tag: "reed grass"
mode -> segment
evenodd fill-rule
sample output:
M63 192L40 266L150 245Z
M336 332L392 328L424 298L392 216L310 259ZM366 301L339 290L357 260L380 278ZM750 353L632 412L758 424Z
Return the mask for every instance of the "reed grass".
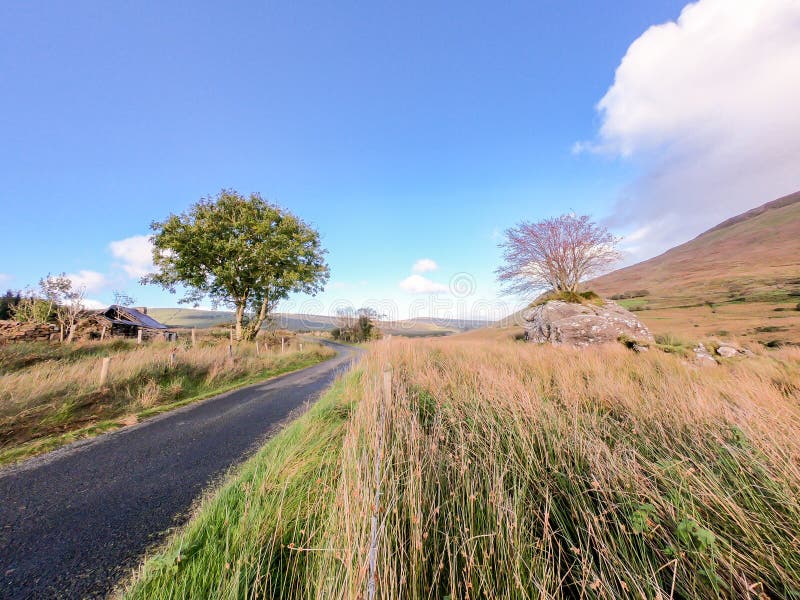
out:
M74 354L36 362L31 366L0 373L0 464L52 449L69 442L136 421L141 418L210 394L314 364L335 354L330 348L306 342L302 350L296 342L284 352L261 348L257 354L254 344L240 344L235 347L233 359L229 356L227 343L203 344L195 348L156 343L139 346L122 342L90 346L87 350L74 349ZM101 358L103 354L111 357L108 379L102 387L99 380Z
M202 506L196 518L145 565L127 591L128 598L366 598L373 511L379 515L376 585L378 598L800 598L800 350L786 349L709 368L696 368L675 355L660 353L634 354L622 348L575 349L544 347L468 336L443 340L394 340L377 343L362 364L286 435L274 440ZM385 365L393 366L392 398L382 398L380 382ZM381 467L379 506L374 505L376 461Z

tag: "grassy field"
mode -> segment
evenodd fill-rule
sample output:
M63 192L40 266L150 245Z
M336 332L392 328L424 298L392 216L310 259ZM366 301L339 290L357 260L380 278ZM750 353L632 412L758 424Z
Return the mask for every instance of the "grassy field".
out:
M701 370L675 356L656 351L638 355L619 347L580 350L519 344L506 331L494 330L443 339L383 341L312 410L271 441L201 505L195 517L144 564L125 592L126 598L365 598L370 575L371 517L378 515L375 583L378 598L800 598L800 350L787 348ZM381 382L386 365L393 368L392 399L382 397ZM380 481L380 501L375 505L376 481Z
M139 346L134 342L123 340L63 345L43 343L10 344L0 348L0 465L48 451L76 440L134 423L149 416L228 389L312 365L335 354L329 348L306 342L301 352L296 341L292 341L283 353L275 348L262 348L258 355L254 344L240 344L235 347L233 362L229 359L227 342L209 337L200 341L195 349L163 343L152 343ZM98 385L101 357L111 357L108 379L104 386Z
M641 290L647 293L641 297L621 300L619 304L638 311L637 316L656 334L677 333L696 337L724 332L723 337L739 338L766 344L790 343L800 345L800 206L800 192L737 216L707 231L693 239L649 260L612 272L587 283L590 288L606 297Z

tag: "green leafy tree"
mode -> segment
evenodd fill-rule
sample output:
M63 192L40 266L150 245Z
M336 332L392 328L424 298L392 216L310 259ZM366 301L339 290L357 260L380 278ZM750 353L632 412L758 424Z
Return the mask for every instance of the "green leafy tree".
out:
M84 305L85 287L74 287L72 280L64 273L57 275L49 274L40 280L37 290L28 289L24 298L10 310L14 319L21 322L34 322L43 324L55 321L60 327L62 335L68 334L68 341L72 341L76 324L80 315L85 309Z
M204 198L180 215L171 215L164 221L151 223L155 272L144 277L141 282L156 284L174 293L180 285L187 291L180 302L197 304L207 296L215 306L222 304L235 310L235 331L237 340L252 340L280 300L295 292L314 294L322 290L329 274L318 232L287 210L265 201L257 193L246 197L232 190L222 190L217 196Z
M51 302L35 296L32 291L28 290L25 296L18 302L10 306L10 314L11 318L19 322L30 322L42 324L53 322L55 313L54 308Z

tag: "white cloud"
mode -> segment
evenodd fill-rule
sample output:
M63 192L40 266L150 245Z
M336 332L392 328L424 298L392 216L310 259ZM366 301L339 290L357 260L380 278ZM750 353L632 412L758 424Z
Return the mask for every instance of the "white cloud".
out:
M11 275L9 275L4 273L0 273L0 284L6 283L12 279Z
M434 271L438 269L438 265L433 259L423 258L416 261L411 269L415 273L422 273Z
M119 241L112 241L109 245L112 255L116 258L121 261L121 266L130 278L140 278L153 270L152 257L152 245L148 236L144 235L130 237Z
M433 281L420 275L416 274L408 277L402 281L401 281L399 285L401 289L407 292L417 294L433 294L447 292L448 288L447 286Z
M89 310L94 310L106 308L109 304L93 299L84 299L83 302L84 307Z
M701 0L685 7L677 21L651 27L632 43L616 71L614 83L597 105L603 121L596 141L575 143L574 152L590 150L634 159L643 169L643 175L626 189L618 203L611 225L637 228L650 227L650 234L638 246L640 254L651 254L688 239L725 218L800 189L800 170L796 169L800 147L800 8L798 0Z
M81 270L76 273L68 273L67 276L71 281L74 288L83 288L88 292L96 292L108 287L109 282L105 275L96 271L86 270Z

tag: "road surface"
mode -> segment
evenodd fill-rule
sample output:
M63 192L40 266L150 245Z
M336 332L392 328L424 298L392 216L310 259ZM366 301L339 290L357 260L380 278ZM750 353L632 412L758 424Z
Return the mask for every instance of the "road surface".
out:
M230 392L164 414L147 421L27 461L16 467L0 470L0 599L103 598L137 563L147 548L164 539L170 528L185 522L193 502L208 486L261 445L263 441L289 419L299 414L344 370L359 351L351 347L331 343L338 352L337 357L298 372Z

